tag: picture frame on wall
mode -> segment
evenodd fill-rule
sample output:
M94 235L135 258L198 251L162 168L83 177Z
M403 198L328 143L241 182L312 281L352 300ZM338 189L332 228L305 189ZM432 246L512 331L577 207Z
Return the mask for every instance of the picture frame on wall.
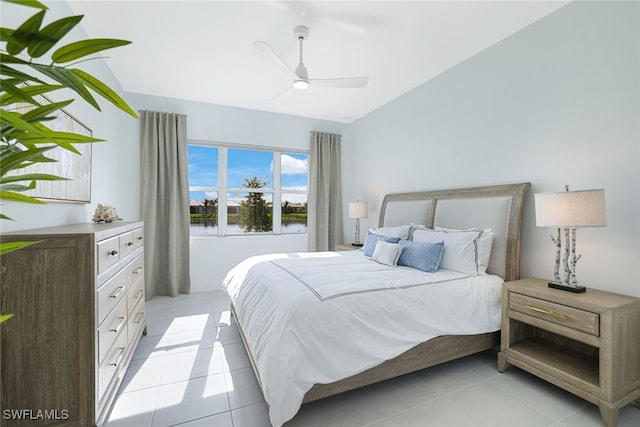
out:
M80 153L80 155L64 149L60 147L56 147L46 153L47 157L56 160L56 162L36 163L23 169L22 173L51 174L67 178L69 180L51 181L38 181L35 189L25 191L24 194L33 197L50 201L55 201L77 203L91 203L92 143L72 144ZM66 111L62 109L58 111L55 119L47 122L46 126L55 131L70 132L92 137L92 130ZM33 109L32 105L27 103L18 103L13 111L23 113ZM47 97L40 95L46 102L51 102Z

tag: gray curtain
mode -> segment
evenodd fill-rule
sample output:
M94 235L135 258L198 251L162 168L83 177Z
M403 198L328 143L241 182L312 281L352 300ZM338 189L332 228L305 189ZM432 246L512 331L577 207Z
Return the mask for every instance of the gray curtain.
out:
M341 173L341 135L321 132L311 131L311 148L309 162L310 183L308 204L309 234L309 251L320 251L335 250L335 246L342 241L342 216Z
M189 202L188 189L186 116L181 114L147 111L140 111L141 176L142 190L142 217L145 223L145 288L147 300L157 294L175 296L179 293L190 293L189 258Z

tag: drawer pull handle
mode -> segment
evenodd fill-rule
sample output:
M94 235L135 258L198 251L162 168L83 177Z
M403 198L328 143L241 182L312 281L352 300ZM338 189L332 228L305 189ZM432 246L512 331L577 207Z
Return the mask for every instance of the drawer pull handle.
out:
M140 322L144 316L144 312L139 312L135 319L134 319L133 323L137 324L140 323Z
M134 243L132 242L127 242L126 245L128 247L130 247L134 245Z
M117 250L113 250L109 252L110 255L115 256L119 253L118 252Z
M137 239L140 241L144 240L143 239L142 235L141 237L140 235Z
M133 299L137 300L141 298L143 294L143 291L142 290L138 290L136 293L135 295L134 293Z
M126 324L125 317L119 317L119 322L118 324L115 328L108 330L115 333L118 333L124 324Z
M110 363L110 365L115 367L119 366L122 361L124 354L125 347L121 347L117 350L120 352L115 362Z
M120 287L116 288L116 292L110 295L110 299L111 298L117 299L124 289L126 289L125 285Z
M137 269L133 271L133 274L139 274L143 271L143 267L137 267L139 268L135 268Z
M566 315L549 310L537 307L526 305L525 304L525 308L541 313L565 320L569 319Z

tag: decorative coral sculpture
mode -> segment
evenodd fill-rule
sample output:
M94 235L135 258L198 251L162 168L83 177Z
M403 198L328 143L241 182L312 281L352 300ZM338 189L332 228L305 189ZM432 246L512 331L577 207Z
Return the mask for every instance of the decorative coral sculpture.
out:
M98 204L93 216L92 221L98 223L104 222L106 223L110 223L115 221L122 220L118 215L115 207L107 205Z

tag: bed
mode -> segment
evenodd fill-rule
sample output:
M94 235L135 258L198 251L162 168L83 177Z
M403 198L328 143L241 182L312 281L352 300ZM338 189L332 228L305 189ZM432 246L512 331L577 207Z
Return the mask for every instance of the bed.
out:
M437 271L390 265L378 256L382 249L397 248L399 241L389 238L387 244L376 239L374 255L364 256L362 251L277 254L252 257L240 263L227 274L223 284L231 298L231 310L269 409L271 423L278 427L294 416L302 404L391 378L491 348L499 345L501 282L519 279L520 242L523 205L529 182L493 186L388 194L382 200L378 226L371 234L409 230L400 243L407 245L437 236L444 236L444 255ZM476 232L478 237L472 240L476 258L468 262L477 270L471 271L451 266L458 261L453 240ZM492 236L482 257L482 234ZM368 234L365 243L373 242Z

